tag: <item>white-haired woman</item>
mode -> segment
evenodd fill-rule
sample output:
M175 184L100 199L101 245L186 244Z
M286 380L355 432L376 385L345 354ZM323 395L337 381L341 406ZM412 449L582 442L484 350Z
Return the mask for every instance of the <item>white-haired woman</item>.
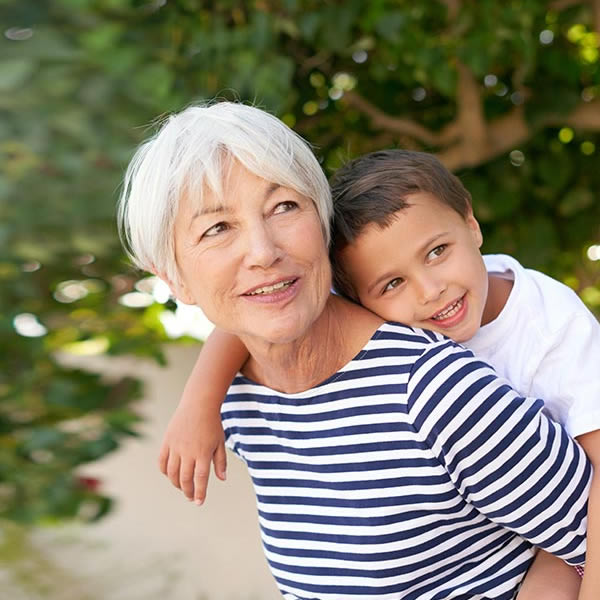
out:
M327 182L316 159L304 141L273 116L243 104L219 103L189 108L167 120L155 136L140 147L128 170L120 208L120 226L129 251L138 267L164 273L181 300L198 305L217 326L238 336L249 350L250 358L232 385L221 412L228 446L247 463L256 491L263 544L270 568L284 597L289 599L444 598L512 598L532 559L534 543L577 565L585 553L585 506L591 470L583 451L541 412L542 401L521 398L469 352L436 334L382 321L364 309L330 293L331 280L327 248L331 207Z

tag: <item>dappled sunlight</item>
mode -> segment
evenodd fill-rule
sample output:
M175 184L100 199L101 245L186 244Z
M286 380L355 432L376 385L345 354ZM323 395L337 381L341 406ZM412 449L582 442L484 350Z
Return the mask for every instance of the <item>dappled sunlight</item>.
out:
M0 595L15 600L198 600L192 591L180 597L169 597L169 586L179 575L172 562L185 564L191 580L202 575L229 584L234 566L249 577L264 564L247 562L226 517L241 517L238 492L221 494L213 513L197 513L180 498L160 510L158 505L171 491L155 467L160 439L200 346L214 328L199 308L178 302L162 279L133 267L124 254L114 222L125 166L153 123L198 100L220 98L255 104L279 117L309 142L328 177L350 158L387 147L433 152L466 185L482 229L485 253L507 253L569 285L596 315L600 315L600 27L591 2L518 3L438 2L215 2L151 0L2 0L3 22L0 38L0 349L0 519L0 558L13 572L0 572ZM127 551L110 559L75 540L52 553L61 535L24 535L20 527L66 522L83 524L82 531L107 530L101 544L116 538ZM180 539L188 562L167 552L135 561L140 552L161 545L155 535ZM87 556L94 556L80 579L68 561ZM226 544L213 552L207 533Z

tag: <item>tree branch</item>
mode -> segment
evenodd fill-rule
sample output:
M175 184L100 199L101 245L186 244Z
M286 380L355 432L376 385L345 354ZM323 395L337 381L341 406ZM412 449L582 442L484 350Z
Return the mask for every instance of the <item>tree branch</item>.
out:
M461 137L460 142L449 147L441 149L437 155L447 168L453 171L463 168L476 166L503 154L525 142L531 136L531 130L524 117L524 112L521 107L517 107L506 115L488 123L487 128L486 143L480 144L474 152L469 137Z
M483 104L480 92L480 86L469 69L459 61L457 65L458 76L457 91L457 119L460 131L461 140L469 140L469 144L463 144L466 159L470 162L478 159L482 150L486 147L489 134L485 117L483 111Z
M414 121L391 116L384 112L361 96L355 92L351 91L344 94L344 99L346 104L355 108L369 117L372 123L375 128L392 132L399 135L407 135L429 146L436 146L440 145L440 135L435 133L415 122Z
M479 136L479 142L471 135L458 118L438 134L432 132L412 121L398 118L388 115L353 93L352 104L370 117L375 128L399 136L408 136L420 143L439 148L437 156L450 170L456 170L481 164L514 149L528 140L534 132L530 124L525 120L524 111L521 106L515 107L510 113L484 124L484 131L475 131L475 136ZM600 131L600 99L592 102L582 102L568 115L549 115L538 123L534 131L551 126L568 125L576 129L585 130ZM481 123L478 119L473 130L479 130ZM462 117L466 123L468 117Z
M437 133L412 120L389 115L355 92L347 92L344 97L346 104L355 108L367 116L371 121L373 128L394 136L413 139L417 144L438 149L438 157L451 170L478 165L506 153L524 143L538 130L548 127L567 125L580 130L600 131L600 99L592 102L582 102L568 115L548 115L539 121L534 128L525 120L523 106L516 106L509 113L491 121L486 121L481 94L481 86L467 66L458 61L456 65L458 76L456 95L457 111L456 118ZM600 0L587 0L593 12L593 20L596 30L600 30ZM582 0L555 0L549 6L559 11L574 4L583 4ZM448 7L449 13L455 16L460 7L460 0L443 0ZM515 76L515 82L522 89L523 72Z
M369 117L374 128L397 137L409 137L423 146L438 148L437 156L451 170L479 165L503 154L526 142L534 132L531 125L527 123L522 106L517 106L503 116L488 122L485 118L480 92L480 86L468 68L461 63L457 63L458 76L457 95L457 117L439 132L434 132L412 120L391 116L380 109L355 92L347 92L344 97L346 103ZM535 132L543 127L568 125L576 129L600 131L600 99L592 102L581 102L569 115L548 115L536 125ZM593 0L596 5L600 6L600 0Z
M590 102L581 102L567 117L558 115L550 117L544 123L550 125L557 126L566 124L576 129L596 131L600 131L600 98Z
M447 6L448 14L448 21L454 21L460 9L461 5L461 0L441 0Z
M548 8L551 10L558 12L575 5L585 4L586 0L554 0L550 2Z
M559 12L573 6L578 5L589 4L592 12L592 21L594 24L595 31L600 33L600 0L554 0L549 3L548 8L555 11Z
M578 130L600 131L600 99L592 102L582 102L568 115L550 115L540 121L535 128L526 122L522 107L517 107L506 115L487 123L487 142L479 147L476 155L470 151L471 140L466 137L461 139L457 144L441 149L437 156L451 171L480 164L497 157L513 149L526 142L535 132L547 127L568 125Z

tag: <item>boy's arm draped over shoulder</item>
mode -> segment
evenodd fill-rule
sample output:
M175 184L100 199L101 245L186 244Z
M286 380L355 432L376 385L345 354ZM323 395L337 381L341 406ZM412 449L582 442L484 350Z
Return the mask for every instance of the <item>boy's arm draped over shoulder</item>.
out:
M517 533L532 543L573 564L584 563L586 542L586 507L592 469L581 447L568 436L564 429L542 413L543 400L521 397L486 364L476 359L470 351L446 339L433 345L416 361L408 384L409 412L414 427L444 466L454 484L464 498L489 519Z
M169 477L174 486L182 490L187 498L201 505L205 499L211 461L214 465L215 474L223 481L226 476L226 455L223 430L220 415L221 406L232 380L248 358L247 350L237 337L216 329L206 341L189 378L178 406L165 432L159 456L159 469Z

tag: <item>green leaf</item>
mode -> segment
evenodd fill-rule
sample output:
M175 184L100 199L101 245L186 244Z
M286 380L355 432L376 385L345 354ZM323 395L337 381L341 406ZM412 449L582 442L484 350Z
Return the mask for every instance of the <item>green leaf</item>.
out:
M36 69L36 65L32 60L25 58L14 58L16 59L0 60L0 92L10 92L19 88L30 78Z

